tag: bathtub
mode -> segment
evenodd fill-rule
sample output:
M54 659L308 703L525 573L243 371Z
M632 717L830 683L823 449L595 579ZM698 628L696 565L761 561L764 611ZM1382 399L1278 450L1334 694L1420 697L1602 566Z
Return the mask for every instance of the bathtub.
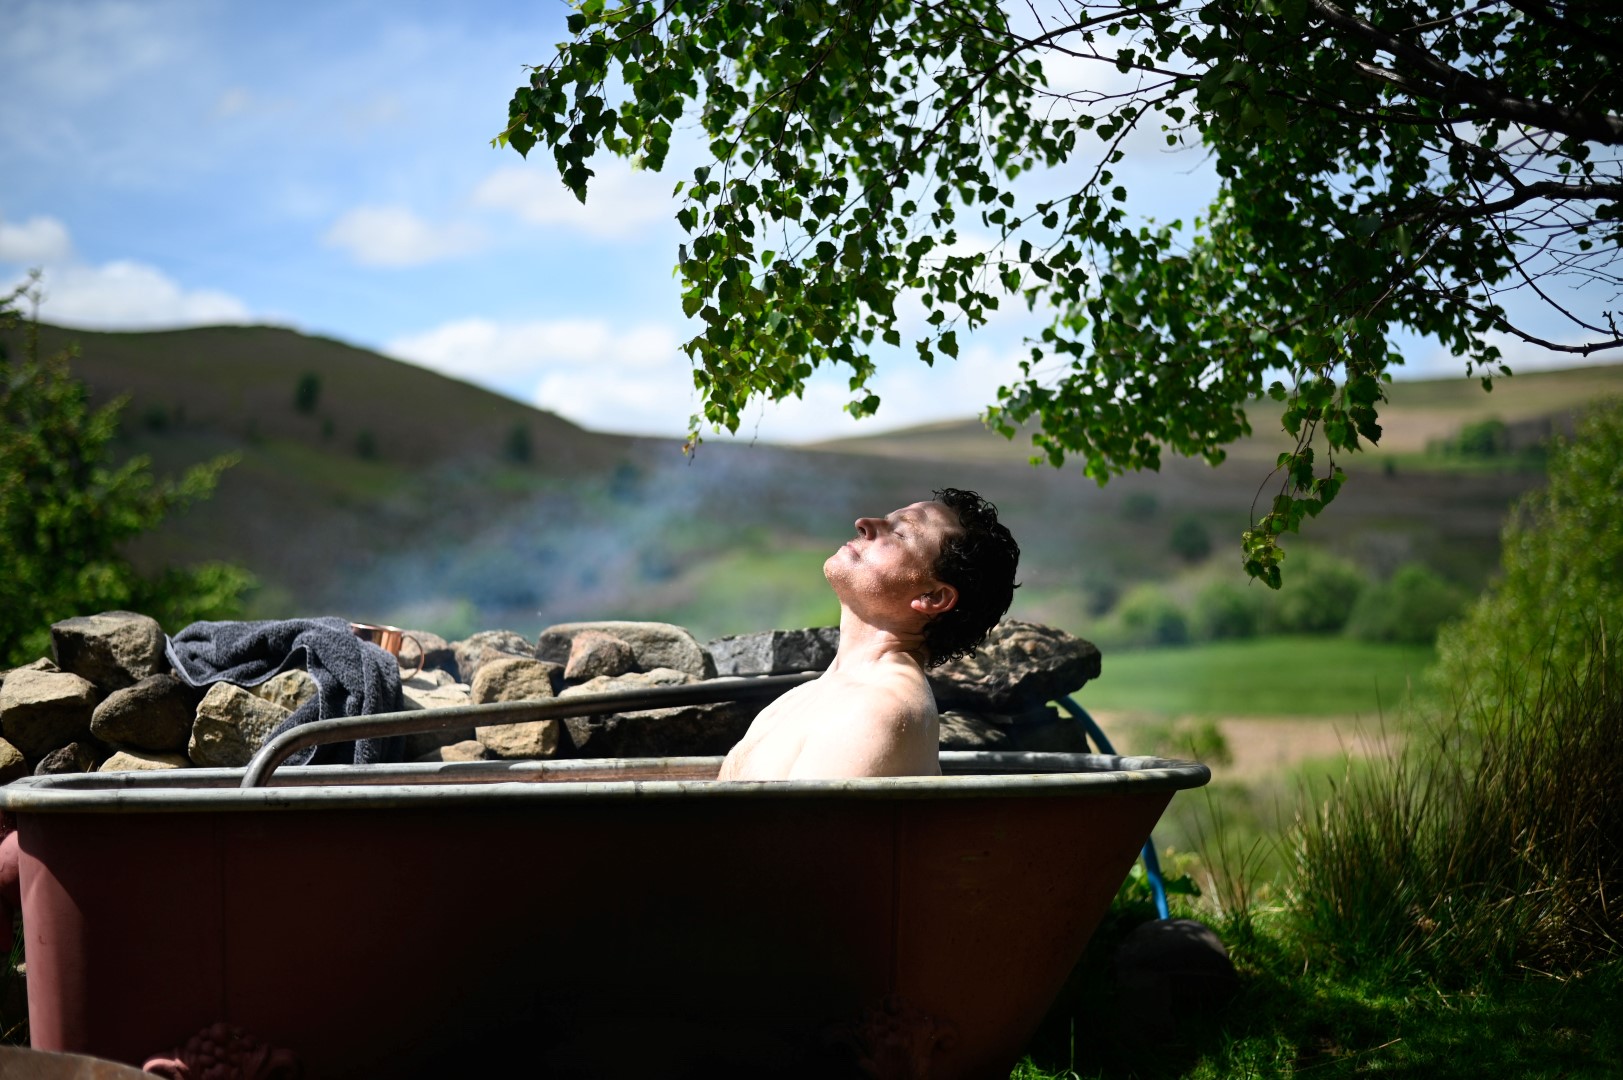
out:
M921 1076L946 1079L1006 1076L1075 962L1172 793L1207 782L1208 770L1196 763L1089 755L943 752L943 777L717 784L718 757L285 768L246 788L252 769L30 777L0 789L0 809L19 836L32 1046L137 1063L222 1019L296 1054L307 1078L523 1074L560 1077ZM324 723L408 729L466 725L466 708ZM505 723L558 703L468 707Z

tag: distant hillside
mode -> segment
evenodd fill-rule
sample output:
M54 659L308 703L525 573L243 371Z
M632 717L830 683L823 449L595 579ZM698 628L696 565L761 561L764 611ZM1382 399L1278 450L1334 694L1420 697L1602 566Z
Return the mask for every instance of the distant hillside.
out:
M451 636L499 625L533 635L550 622L595 617L669 618L709 635L830 620L836 615L819 567L859 514L883 513L943 486L976 487L997 502L1025 550L1014 614L1049 621L1085 635L1100 604L1138 580L1164 577L1185 567L1167 544L1172 529L1192 518L1213 537L1213 568L1239 577L1238 538L1276 452L1265 435L1248 441L1219 469L1171 457L1160 473L1123 476L1102 489L1075 469L1030 468L1026 451L968 420L807 448L707 443L689 460L676 442L591 432L502 396L341 343L269 327L224 327L153 333L42 332L47 349L76 340L81 354L73 365L99 402L127 394L121 451L149 454L162 474L225 452L240 456L213 499L177 517L131 552L149 567L224 558L245 564L264 582L252 614L265 617L326 613L419 626ZM1383 460L1373 456L1352 461L1356 476L1332 509L1312 525L1308 542L1336 549L1380 571L1417 559L1474 588L1497 559L1499 525L1510 502L1541 478L1528 470L1445 471L1398 454L1396 468L1357 467ZM1473 382L1398 385L1386 413L1390 441L1426 445L1409 429L1452 432L1474 416L1556 415L1623 381L1618 368L1503 379L1490 397Z
M1462 377L1394 382L1388 387L1389 399L1379 410L1384 434L1378 447L1370 447L1370 457L1422 454L1437 441L1456 436L1465 424L1491 418L1550 431L1570 432L1573 414L1598 397L1623 394L1623 364L1587 366L1555 371L1525 373L1495 380L1493 392L1485 392L1478 379ZM1027 437L1006 440L971 417L883 433L812 444L811 448L852 453L973 460L1024 461L1032 452ZM1281 407L1269 400L1254 403L1248 410L1255 435L1229 448L1230 460L1271 461L1287 443L1277 420Z

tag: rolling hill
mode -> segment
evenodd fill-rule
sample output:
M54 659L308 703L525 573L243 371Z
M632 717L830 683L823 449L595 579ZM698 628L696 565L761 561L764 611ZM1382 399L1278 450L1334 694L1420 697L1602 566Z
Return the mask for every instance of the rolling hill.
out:
M450 635L501 625L529 634L562 619L620 616L675 619L706 635L826 620L834 613L818 567L858 513L883 512L944 485L975 487L997 501L1026 551L1015 613L1083 631L1099 596L1133 580L1163 576L1183 565L1168 549L1168 532L1186 517L1200 521L1214 537L1216 558L1238 575L1237 538L1277 450L1277 439L1260 433L1236 447L1221 468L1172 457L1159 473L1120 477L1102 489L1073 469L1030 468L1026 451L969 420L802 448L708 443L690 461L676 442L591 432L510 399L338 342L269 327L221 327L148 333L69 332L45 327L46 348L78 342L73 368L100 402L126 395L121 451L149 454L162 474L222 453L239 455L216 494L141 541L131 555L147 567L224 558L249 566L263 582L252 613L267 617L328 612L418 625ZM1491 396L1466 379L1394 385L1384 448L1352 460L1354 479L1308 538L1382 570L1415 558L1474 588L1497 559L1497 532L1508 504L1540 478L1527 468L1458 468L1424 455L1427 443L1489 415L1560 430L1573 410L1600 393L1623 391L1623 366L1521 376L1500 382ZM1253 426L1264 432L1271 423L1260 405Z

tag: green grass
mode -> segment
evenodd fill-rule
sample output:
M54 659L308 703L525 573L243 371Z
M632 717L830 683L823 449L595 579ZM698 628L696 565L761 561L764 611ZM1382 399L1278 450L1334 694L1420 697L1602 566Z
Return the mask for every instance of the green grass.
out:
M1105 653L1101 676L1083 688L1077 699L1089 709L1152 713L1164 716L1235 717L1391 716L1407 697L1436 656L1432 647L1366 643L1333 636L1257 638L1252 640Z
M1108 975L1109 940L1091 950L1010 1080L1052 1080L1178 1077L1187 1080L1258 1078L1379 1076L1420 1080L1473 1080L1482 1076L1569 1078L1616 1077L1623 1072L1623 962L1617 960L1570 979L1493 977L1454 991L1422 981L1399 985L1384 980L1336 976L1315 968L1312 958L1296 950L1287 927L1264 924L1248 935L1225 934L1242 981L1238 995L1219 1011L1194 1017L1169 1038L1145 1038L1121 1015Z

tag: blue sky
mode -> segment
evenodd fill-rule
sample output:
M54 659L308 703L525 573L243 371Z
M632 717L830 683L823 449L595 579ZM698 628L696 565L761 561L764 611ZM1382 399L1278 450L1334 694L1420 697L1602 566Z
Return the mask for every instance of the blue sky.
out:
M696 406L680 342L687 334L671 269L679 239L670 187L700 160L692 146L678 147L664 175L645 174L607 161L584 209L559 185L544 152L528 161L490 146L525 63L544 63L565 34L562 2L421 4L410 0L269 3L204 0L0 0L0 285L37 266L46 270L45 320L87 328L165 327L223 322L267 322L342 339L474 381L596 429L678 435ZM900 355L882 367L880 415L859 425L839 411L847 396L839 376L815 379L804 401L759 408L742 434L791 442L976 414L1014 374L1021 340L1036 324L1012 312L969 340L961 360L929 369ZM1140 149L1122 171L1139 208L1163 218L1199 211L1215 186L1198 156ZM1411 374L1444 374L1460 367L1417 342L1410 358ZM1516 349L1513 366L1538 366L1540 357Z

